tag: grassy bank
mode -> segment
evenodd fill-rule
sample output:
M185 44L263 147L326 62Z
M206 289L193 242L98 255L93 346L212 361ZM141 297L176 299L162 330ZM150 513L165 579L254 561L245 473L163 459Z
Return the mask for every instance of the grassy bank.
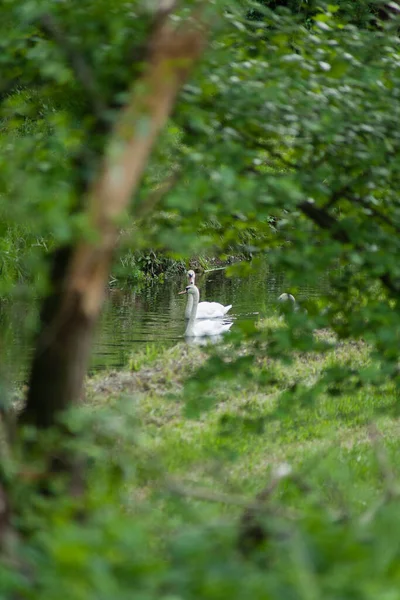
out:
M213 384L211 392L201 392L195 373L207 361L207 352L196 346L179 345L160 354L154 351L133 360L132 370L92 379L89 384L89 404L99 409L105 406L114 406L118 412L118 404L123 397L134 406L136 423L145 440L145 453L158 473L209 488L223 494L234 494L251 498L265 486L279 465L288 463L295 473L302 473L320 501L334 510L343 510L342 503L361 514L373 499L381 494L384 484L376 456L371 425L373 420L382 434L389 453L397 460L400 455L398 436L400 424L392 409L396 403L396 392L390 385L377 389L367 386L357 392L334 394L328 385L307 401L307 390L312 390L323 373L340 365L368 367L368 347L361 342L335 343L331 350L321 354L297 354L289 365L276 360L258 358L250 365L251 375L223 378ZM153 484L145 478L141 483L142 489L150 490ZM299 390L301 402L289 395L295 389ZM329 334L322 332L319 337L333 342ZM286 492L283 485L276 498L284 497ZM213 406L203 411L202 402ZM268 372L268 382L264 385L265 377L259 376ZM225 357L233 350L227 345Z
M183 344L161 352L153 349L131 360L130 370L93 378L88 385L88 407L91 412L110 410L110 422L120 419L130 432L112 445L112 457L131 470L124 484L124 511L144 527L147 551L165 566L160 585L169 598L212 599L293 599L297 600L397 598L400 580L399 557L400 502L397 465L400 453L396 390L388 383L380 387L351 387L339 391L325 375L340 367L370 369L369 348L364 342L339 342L329 332L319 331L316 337L326 345L323 353L295 353L289 361L254 355L251 344L241 349L239 359L247 360L247 370L210 380L210 363L217 375L222 358L225 365L235 357L232 343L210 356L207 349ZM282 321L270 318L262 327L282 327Z
M171 258L160 252L156 252L152 250L137 252L128 250L120 254L116 261L111 275L110 282L110 286L122 287L126 284L130 285L144 283L150 280L168 278L175 275L184 273L188 269L193 269L197 271L206 271L214 268L231 264L234 262L245 259L244 255L237 254L230 256L225 261L213 256L194 256L187 260L178 260Z

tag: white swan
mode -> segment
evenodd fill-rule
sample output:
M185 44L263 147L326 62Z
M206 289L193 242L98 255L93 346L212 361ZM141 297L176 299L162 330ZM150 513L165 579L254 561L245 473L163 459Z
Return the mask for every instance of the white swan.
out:
M283 303L292 310L296 312L299 310L299 306L295 298L292 294L287 293L283 293L278 297L278 302Z
M232 305L225 306L217 302L201 302L198 304L196 318L199 319L206 319L219 318L225 316L227 312L231 309ZM185 318L190 318L193 302L193 296L189 294L188 296L188 300L185 312ZM195 285L195 273L193 270L189 270L187 274L189 279L189 284Z
M185 333L185 336L190 337L217 336L229 330L233 323L229 323L216 320L196 320L196 315L200 297L198 288L192 284L187 286L185 290L178 294L188 294L188 298L192 298L192 305L191 312Z

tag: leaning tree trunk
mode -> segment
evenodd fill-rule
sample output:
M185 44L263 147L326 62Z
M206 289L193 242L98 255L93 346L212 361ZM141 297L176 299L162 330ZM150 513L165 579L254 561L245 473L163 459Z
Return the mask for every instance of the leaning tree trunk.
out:
M94 330L101 311L113 252L118 238L117 218L123 212L139 185L153 146L174 105L178 91L203 47L203 33L193 20L176 29L171 28L165 17L153 33L149 46L149 54L144 74L138 81L125 108L121 113L111 136L99 175L87 195L88 217L94 241L83 240L73 247L57 252L54 257L51 280L52 292L42 305L40 328L33 357L26 407L21 416L22 421L44 429L53 425L62 411L81 398Z

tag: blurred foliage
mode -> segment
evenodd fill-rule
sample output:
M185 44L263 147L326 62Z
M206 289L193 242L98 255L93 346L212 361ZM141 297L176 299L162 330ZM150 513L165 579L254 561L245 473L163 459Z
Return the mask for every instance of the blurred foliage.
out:
M69 414L65 424L75 437L66 441L49 432L40 436L41 447L77 453L88 462L85 494L72 500L65 480L53 476L49 484L54 497L38 495L43 467L39 456L31 456L28 466L9 460L4 463L7 478L12 482L12 499L24 545L18 556L23 568L18 570L5 563L0 576L4 597L13 592L24 598L53 598L58 593L67 598L129 598L134 593L143 598L275 598L371 598L387 594L396 597L399 575L398 512L398 425L384 410L396 405L396 389L388 382L383 389L347 390L338 397L330 394L327 382L320 385L317 403L297 401L308 384L325 369L333 369L334 365L368 367L368 347L364 344L343 343L335 349L333 336L321 333L319 355L298 354L292 365L282 365L282 360L259 357L252 365L253 386L233 376L214 383L215 410L188 422L181 412L190 395L190 385L182 391L182 383L196 372L204 351L179 345L161 356L149 350L143 365L133 364L134 396L127 373L91 381L86 406ZM243 510L265 485L270 491L258 519L267 532L266 540L249 556L241 554L238 543ZM370 417L382 409L379 427L384 432L386 450L379 436L372 444L367 435ZM270 319L259 330L287 329L283 322ZM283 388L288 402L282 411L281 397ZM226 360L226 350L220 349L221 360ZM241 349L251 354L251 344ZM265 375L270 381L265 395Z
M393 2L238 2L208 4L211 42L190 83L184 88L168 128L160 140L140 191L120 228L126 235L121 263L139 277L146 268L155 276L159 251L179 261L208 249L223 257L236 251L254 260L229 270L231 275L251 269L261 255L275 269L284 271L294 294L300 284L313 283L329 272L330 292L263 328L236 328L229 351L216 347L201 368L187 377L183 389L186 413L199 425L218 403L248 395L249 386L260 386L269 393L279 391L272 408L247 401L250 407L222 417L213 443L229 457L232 444L250 434L253 446L269 422L315 441L330 418L353 410L364 424L378 413L397 415L399 376L400 209L399 198L399 95L398 6ZM132 415L132 398L102 408L100 412L84 409L68 416L72 440L44 435L40 443L83 455L89 464L85 494L76 500L61 477L50 482L51 495L40 494L41 458L21 466L17 450L2 460L1 483L10 491L17 541L0 571L0 594L5 597L53 599L57 594L70 599L107 598L241 598L397 598L399 586L398 493L394 475L380 453L360 452L361 465L353 453L326 461L310 494L293 479L281 479L277 501L261 517L268 534L252 561L237 550L238 523L245 504L226 498L225 511L205 507L191 498L170 497L161 484L164 473L148 454L145 432ZM40 0L4 0L0 8L0 294L5 298L44 296L47 288L47 259L49 252L88 234L83 209L84 191L99 166L108 133L132 83L141 71L154 15L149 3L95 0L45 3ZM334 511L324 496L328 474L340 478L343 466L350 474L342 488L346 508L352 493L352 470L373 485L376 495L361 490L357 509ZM172 176L175 182L150 213L137 221L135 215ZM299 377L298 356L311 366L313 355L334 355L308 378ZM348 361L335 358L335 351L355 341L366 345ZM173 450L184 464L189 452L183 440ZM375 459L381 471L381 485L371 475ZM264 472L251 490L257 493L265 484ZM176 23L192 3L188 2L174 16ZM328 329L333 338L322 339L314 333ZM393 455L398 459L398 443L391 438ZM176 394L162 400L176 407ZM135 494L146 496L146 502L135 501ZM282 367L294 368L282 378Z

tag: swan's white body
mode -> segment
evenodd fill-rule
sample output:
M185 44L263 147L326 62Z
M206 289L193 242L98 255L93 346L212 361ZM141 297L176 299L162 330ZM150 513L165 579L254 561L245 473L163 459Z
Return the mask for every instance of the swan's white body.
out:
M199 303L197 308L196 319L207 319L220 318L226 315L229 310L231 309L232 305L225 306L217 302L208 302L204 301ZM191 314L193 303L193 296L190 294L188 294L188 299L185 312L185 318L189 319ZM195 285L195 272L192 270L188 270L189 283Z
M232 322L226 322L215 320L196 320L197 310L199 303L199 289L193 284L187 286L185 292L180 293L187 293L190 299L192 297L192 304L191 311L185 334L185 336L190 337L217 336L229 330L232 325Z
M196 319L209 319L220 318L224 316L230 309L233 305L223 306L222 304L215 302L200 302L197 308ZM193 304L193 299L189 294L184 316L188 319L190 316Z

